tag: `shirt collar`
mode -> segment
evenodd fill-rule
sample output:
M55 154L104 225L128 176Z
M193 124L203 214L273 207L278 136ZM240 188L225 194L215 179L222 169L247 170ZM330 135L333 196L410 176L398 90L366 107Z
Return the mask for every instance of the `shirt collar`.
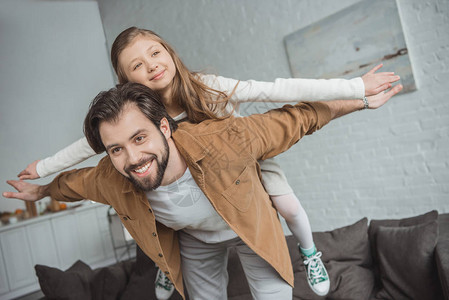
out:
M178 150L186 161L195 162L195 163L201 160L206 156L209 151L199 140L188 132L182 129L183 128L178 128L172 135L173 140Z

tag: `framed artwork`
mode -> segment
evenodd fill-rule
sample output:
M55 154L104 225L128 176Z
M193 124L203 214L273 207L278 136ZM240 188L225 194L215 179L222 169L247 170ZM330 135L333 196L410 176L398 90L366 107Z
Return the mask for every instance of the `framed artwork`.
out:
M285 44L291 71L293 77L306 78L352 78L362 75L379 63L383 63L384 67L380 71L392 71L401 76L400 82L404 86L403 93L416 90L415 82L406 44L403 33L397 6L395 0L378 0L374 1L364 0L297 31L285 37Z

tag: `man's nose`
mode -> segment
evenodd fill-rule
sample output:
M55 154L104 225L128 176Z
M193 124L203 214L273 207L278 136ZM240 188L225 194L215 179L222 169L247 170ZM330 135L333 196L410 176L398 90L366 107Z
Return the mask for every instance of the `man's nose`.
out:
M135 165L139 163L141 158L140 152L135 149L128 149L128 161L129 165Z

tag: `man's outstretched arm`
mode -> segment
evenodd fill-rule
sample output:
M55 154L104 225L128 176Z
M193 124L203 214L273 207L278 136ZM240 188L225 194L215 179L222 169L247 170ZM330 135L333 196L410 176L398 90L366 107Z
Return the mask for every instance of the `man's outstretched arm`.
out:
M6 182L18 191L16 192L5 192L1 195L6 198L14 198L27 201L37 201L45 197L50 196L55 200L69 202L78 201L87 199L103 203L107 203L106 198L102 195L112 186L98 182L105 176L98 176L98 168L89 167L77 170L73 170L62 173L55 178L52 182L46 185L39 185L19 180L9 180ZM103 160L98 164L104 164L104 160Z
M325 126L330 121L353 112L366 108L363 100L338 100L307 102L300 102L295 105L286 105L281 108L270 111L264 114L254 115L247 117L235 119L236 124L246 129L247 136L244 137L242 143L251 154L257 159L263 160L277 155L287 150L305 135L309 135ZM402 85L396 85L387 92L382 92L373 96L367 97L368 105L367 109L376 109L388 102L391 98L402 90Z
M365 108L365 103L360 100L335 100L331 101L322 102L329 107L331 114L331 120L332 120L345 115ZM367 97L368 109L376 109L382 106L392 97L398 93L403 89L402 85L398 84L393 87L387 92L382 92L378 94L373 96Z
M33 202L37 201L45 197L50 196L50 191L49 184L45 185L39 185L19 180L9 180L6 182L17 190L17 192L3 192L3 197L8 198L13 198Z

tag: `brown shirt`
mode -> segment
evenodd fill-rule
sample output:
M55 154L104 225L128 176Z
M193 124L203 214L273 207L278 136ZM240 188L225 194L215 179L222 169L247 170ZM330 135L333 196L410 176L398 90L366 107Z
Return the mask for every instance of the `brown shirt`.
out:
M260 180L260 170L257 160L273 157L288 149L302 137L319 129L330 121L331 117L329 107L322 103L309 103L301 102L294 106L290 105L262 114L239 118L231 117L224 120L208 120L199 124L181 123L178 129L172 135L175 144L185 160L194 179L219 214L249 247L276 269L279 274L292 286L294 281L291 262L283 231L276 211ZM114 168L108 156L99 161L98 167L74 170L60 174L50 185L51 198L61 201L74 201L88 199L113 206L127 229L141 248L167 275L183 296L183 290L179 246L176 232L156 221L150 205L151 201L143 191L137 189Z

